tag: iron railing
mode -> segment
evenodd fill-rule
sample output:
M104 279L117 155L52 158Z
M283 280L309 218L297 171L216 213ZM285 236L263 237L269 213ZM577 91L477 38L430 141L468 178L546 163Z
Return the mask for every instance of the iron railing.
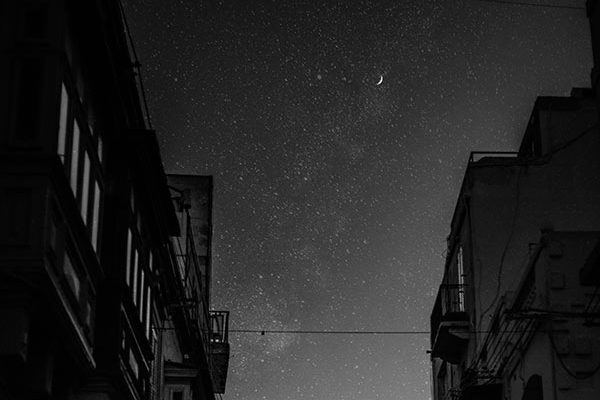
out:
M465 284L442 284L439 289L432 313L430 318L431 332L431 344L433 345L441 322L455 318L463 318L465 311Z
M193 335L199 337L206 355L210 354L210 334L211 336L209 307L206 300L207 296L198 256L196 252L194 237L191 224L189 222L189 215L187 215L187 222L185 232L185 240L183 249L180 242L176 245L178 252L177 257L179 277L183 290L181 302L185 305L185 314L195 332Z
M469 163L477 162L484 158L517 158L519 153L518 152L496 151L489 151L485 152L481 151L475 151L470 153Z
M229 326L228 328L229 318L229 311L210 311L210 325L211 329L210 334L210 343L228 343L228 334Z

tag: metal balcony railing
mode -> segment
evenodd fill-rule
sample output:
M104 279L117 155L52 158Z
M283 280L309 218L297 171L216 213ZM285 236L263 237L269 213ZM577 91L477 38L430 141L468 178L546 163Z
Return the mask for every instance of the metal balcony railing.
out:
M211 329L210 334L210 343L228 343L228 335L229 311L210 311L210 325Z
M432 311L430 322L431 326L431 343L434 343L440 323L444 320L450 318L454 315L459 317L459 313L465 313L465 305L464 301L465 295L465 285L461 284L442 284L440 286L434 307Z
M518 152L494 151L482 152L484 151L475 151L470 153L469 163L475 163L485 158L496 158L494 159L503 158L518 158Z
M464 302L465 290L465 284L444 284L440 286L441 303L442 309L442 314L445 315L449 313L460 312L464 312L465 310Z
M184 215L189 220L186 224L185 236L183 246L177 237L175 240L179 277L181 284L180 303L185 305L185 317L188 321L188 325L193 336L200 340L205 353L208 357L210 353L210 339L211 333L209 307L206 300L208 297L205 292L206 288L204 284L201 267L198 256L196 252L194 236L188 215Z
M465 310L465 285L461 284L444 284L440 286L430 319L431 329L431 339L432 353L434 357L439 357L451 363L455 363L460 355L461 349L465 342L466 337L464 336L468 331L469 318Z
M210 311L211 322L210 347L210 358L211 376L215 393L224 393L227 375L230 350L228 340L228 333L229 311Z

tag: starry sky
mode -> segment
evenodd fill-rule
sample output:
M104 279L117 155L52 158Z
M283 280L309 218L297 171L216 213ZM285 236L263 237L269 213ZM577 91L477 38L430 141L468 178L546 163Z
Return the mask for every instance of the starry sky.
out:
M456 199L470 150L516 151L537 95L568 95L572 87L588 86L592 62L588 23L583 10L519 6L473 0L319 1L315 0L275 1L125 0L124 4L141 63L153 124L159 136L166 170L173 173L208 174L215 176L212 308L231 310L231 329L393 331L429 331L429 314L443 273L445 242ZM230 333L232 355L225 399L264 400L330 399L335 400L430 399L429 335L347 335ZM555 0L553 4L583 7L584 0Z

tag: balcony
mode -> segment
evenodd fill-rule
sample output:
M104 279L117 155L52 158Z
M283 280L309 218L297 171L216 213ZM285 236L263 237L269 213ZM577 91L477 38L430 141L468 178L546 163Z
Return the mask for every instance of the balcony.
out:
M227 375L229 356L230 350L228 340L228 329L229 311L210 311L210 318L211 323L210 342L211 376L215 393L224 394Z
M465 286L457 284L444 284L440 286L430 320L431 328L431 336L432 356L440 358L452 364L458 364L468 341L470 324L468 315L465 311L464 302Z
M518 158L518 152L490 151L486 152L480 151L474 151L470 153L469 164L477 163L481 163L483 164L488 163L509 162Z

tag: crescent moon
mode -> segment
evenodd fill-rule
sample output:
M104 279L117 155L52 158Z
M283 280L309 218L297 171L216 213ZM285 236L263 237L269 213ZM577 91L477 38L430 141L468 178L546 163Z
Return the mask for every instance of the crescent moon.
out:
M379 81L376 83L376 86L382 85L380 84L382 83L384 78L383 79L383 75L380 75Z

